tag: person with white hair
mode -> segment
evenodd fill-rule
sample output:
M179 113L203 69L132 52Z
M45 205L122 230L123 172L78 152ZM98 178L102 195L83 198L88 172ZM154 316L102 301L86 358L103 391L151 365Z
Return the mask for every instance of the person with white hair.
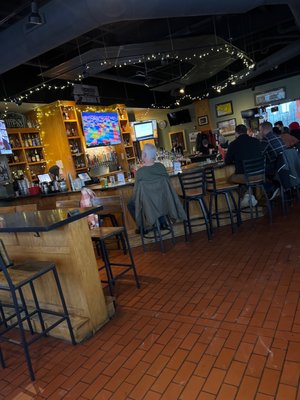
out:
M166 225L163 215L169 215L173 220L186 218L185 214L177 194L171 185L168 173L164 165L159 162L155 162L156 156L156 147L152 144L148 143L144 145L142 152L142 160L143 166L137 170L135 178L135 183L133 195L128 204L128 209L132 217L136 222L139 228L143 226L149 230L158 218L162 230L165 229ZM140 233L138 228L138 233Z

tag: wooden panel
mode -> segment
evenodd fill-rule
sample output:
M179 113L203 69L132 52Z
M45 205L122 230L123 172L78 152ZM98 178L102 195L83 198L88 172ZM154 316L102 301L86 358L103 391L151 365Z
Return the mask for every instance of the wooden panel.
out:
M93 333L103 325L107 320L107 311L98 271L97 265L86 219L82 219L52 231L41 233L39 238L32 233L0 234L6 246L8 253L16 263L27 259L51 261L56 263L67 305L71 316L78 319L80 317L86 323L79 327L75 332L77 340L82 340ZM37 293L41 303L45 307L56 309L60 309L60 304L55 286L51 274L48 274L37 281L36 286ZM65 334L65 339L69 340L68 333L60 333L60 337ZM17 237L17 241L12 239Z

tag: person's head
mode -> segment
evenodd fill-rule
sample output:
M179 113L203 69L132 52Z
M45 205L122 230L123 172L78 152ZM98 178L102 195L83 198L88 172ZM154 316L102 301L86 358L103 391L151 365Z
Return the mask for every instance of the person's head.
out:
M292 130L296 130L300 129L299 123L296 121L289 124L289 128L292 132Z
M277 121L276 123L275 121L274 127L278 128L280 131L281 133L283 130L283 122L281 121Z
M273 133L277 135L280 135L282 132L279 127L275 126L273 128Z
M289 127L285 126L283 127L283 131L281 132L285 133L289 133L290 131Z
M53 166L49 168L49 173L55 177L59 177L59 166L55 165L53 165Z
M145 164L150 163L148 164L154 163L156 156L156 148L153 144L147 143L146 143L143 148L142 153L142 159Z
M267 121L266 121L261 124L260 125L260 133L263 137L267 135L270 132L272 132L273 128L271 123Z
M209 143L207 139L203 139L202 144L204 147L208 147Z
M244 124L240 124L236 126L235 131L236 135L238 135L238 136L243 134L247 134L247 128Z

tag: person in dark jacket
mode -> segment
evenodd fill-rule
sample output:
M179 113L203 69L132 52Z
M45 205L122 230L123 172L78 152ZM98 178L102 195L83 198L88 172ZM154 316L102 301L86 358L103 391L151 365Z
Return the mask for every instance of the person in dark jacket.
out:
M248 135L246 126L242 124L236 126L235 132L236 134L236 139L232 142L229 145L227 153L225 157L225 164L231 164L235 165L235 173L230 178L231 182L241 184L246 183L246 178L244 174L243 160L247 160L254 159L262 157L261 145L258 139L252 137ZM250 202L250 197L248 193L245 193L243 198L241 201L241 208L248 207ZM251 202L254 207L257 203L256 199L253 194L251 197Z
M229 145L227 153L225 157L225 164L231 164L235 165L235 174L231 176L231 181L235 183L245 183L245 179L243 165L243 160L248 160L258 158L262 156L261 144L258 139L251 137L247 134L247 127L242 124L236 126L235 132L236 134L236 139L232 142Z

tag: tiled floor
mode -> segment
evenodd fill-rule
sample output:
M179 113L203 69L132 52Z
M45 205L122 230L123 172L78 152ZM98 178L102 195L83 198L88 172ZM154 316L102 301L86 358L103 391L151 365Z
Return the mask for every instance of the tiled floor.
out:
M265 218L252 223L245 223L236 235L231 234L229 227L221 228L215 235L212 241L208 243L205 232L197 233L189 244L180 239L174 249L169 245L167 253L163 255L154 248L145 254L139 249L133 249L143 288L137 291L131 279L117 285L118 310L114 319L92 338L85 343L74 347L51 338L39 343L32 349L34 366L37 378L35 383L30 382L22 355L15 349L10 347L5 353L8 365L7 370L0 370L0 399L75 399L192 400L251 400L299 400L300 354L300 207L292 209L288 217L282 217L278 212L271 227Z

